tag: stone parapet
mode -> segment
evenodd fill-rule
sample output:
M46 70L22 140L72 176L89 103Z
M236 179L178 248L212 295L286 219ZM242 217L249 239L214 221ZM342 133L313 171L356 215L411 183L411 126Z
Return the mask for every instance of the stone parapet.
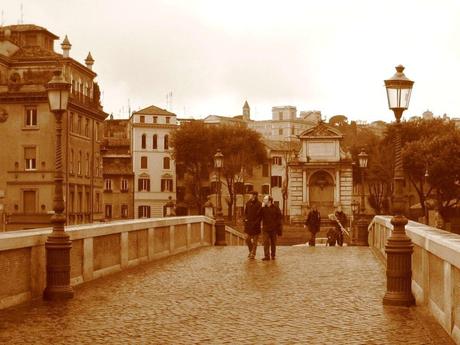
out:
M437 229L417 222L409 221L406 227L406 233L411 239L414 245L414 251L412 257L412 292L416 299L417 305L425 305L441 325L458 345L460 342L460 295L459 291L460 281L460 235ZM386 262L385 244L393 229L390 216L375 216L369 227L369 245L382 260Z
M141 219L65 227L72 241L71 258L71 284L76 285L146 262L205 246L212 246L215 242L214 220L205 216L177 217ZM0 233L0 269L1 273L0 294L0 310L41 296L45 287L46 277L46 263L45 242L52 229L47 228ZM244 235L230 227L226 227L227 243L231 245L244 245Z

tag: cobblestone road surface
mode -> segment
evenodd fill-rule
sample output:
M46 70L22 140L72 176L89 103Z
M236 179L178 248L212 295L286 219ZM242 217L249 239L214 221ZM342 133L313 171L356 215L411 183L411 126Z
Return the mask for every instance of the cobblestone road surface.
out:
M421 308L405 308L383 307L381 301L384 291L384 269L368 248L352 247L343 248L317 247L279 247L277 261L264 262L260 260L248 261L245 247L206 248L148 264L77 287L75 299L63 304L38 301L24 306L0 311L0 344L271 344L453 344L441 327Z

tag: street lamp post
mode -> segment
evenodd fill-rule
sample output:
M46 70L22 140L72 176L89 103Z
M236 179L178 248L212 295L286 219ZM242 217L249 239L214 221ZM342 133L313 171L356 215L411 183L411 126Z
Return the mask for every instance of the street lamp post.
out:
M394 113L396 120L396 131L394 139L395 162L394 173L394 192L392 200L392 210L393 216L391 220L393 229L385 247L385 251L387 255L387 268L386 272L387 280L387 290L383 299L383 305L410 306L415 304L415 300L411 290L412 273L411 266L411 258L413 251L413 245L411 239L406 235L405 226L408 222L407 218L404 215L405 201L403 193L404 175L401 151L401 126L400 121L403 113L408 107L412 89L414 82L407 78L403 73L404 67L400 65L396 67L396 73L389 79L384 81L386 89L389 107Z
M361 183L360 194L361 200L360 204L359 209L358 219L356 223L357 232L357 236L356 240L354 244L360 246L368 246L368 227L369 223L365 214L365 188L364 171L367 167L368 161L368 155L363 148L358 156L359 167L361 174Z
M72 244L70 239L64 228L66 217L64 213L63 182L62 149L61 141L62 135L62 118L67 109L67 105L69 96L70 84L66 82L60 70L55 71L52 79L46 86L48 96L49 108L55 114L56 128L56 154L55 161L56 169L54 183L55 181L55 189L53 203L53 207L54 213L51 219L53 226L52 233L49 235L45 244L46 256L46 286L43 296L45 300L60 300L72 298L74 294L70 282L70 251Z
M224 157L219 148L214 156L214 167L218 174L217 191L217 207L215 227L216 231L216 240L215 245L224 246L226 245L225 230L225 223L223 217L221 199L221 171L223 167L224 161Z

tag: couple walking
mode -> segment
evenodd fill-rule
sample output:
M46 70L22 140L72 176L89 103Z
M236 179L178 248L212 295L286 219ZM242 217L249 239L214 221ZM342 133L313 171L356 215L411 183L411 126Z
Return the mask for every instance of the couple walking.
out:
M253 191L250 200L246 203L245 212L245 231L247 235L246 241L249 251L248 258L254 259L256 254L258 239L261 232L263 237L264 257L262 260L274 260L276 256L276 247L277 235L282 236L282 217L280 209L273 203L273 198L268 195L264 196L262 204L258 199L258 193ZM261 222L262 224L262 232L261 229Z

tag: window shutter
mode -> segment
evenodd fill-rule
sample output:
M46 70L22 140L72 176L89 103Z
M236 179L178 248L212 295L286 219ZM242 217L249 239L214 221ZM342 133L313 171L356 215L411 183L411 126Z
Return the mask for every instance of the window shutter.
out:
M165 181L163 178L161 181L161 191L163 192L165 189Z
M147 184L147 191L150 191L150 179L148 179L146 180Z
M141 191L142 189L142 179L138 179L138 191Z

